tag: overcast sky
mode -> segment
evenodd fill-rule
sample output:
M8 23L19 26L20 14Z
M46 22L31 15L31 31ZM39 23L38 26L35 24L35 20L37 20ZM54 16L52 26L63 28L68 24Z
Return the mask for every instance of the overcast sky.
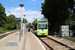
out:
M0 0L0 2L3 6L4 8L5 6L6 12L7 15L12 14L13 14L18 18L22 17L21 16L21 9L19 5L20 4L24 4L24 7L22 9L22 15L26 14L24 15L26 15L25 18L26 18L28 22L32 22L34 17L38 18L42 18L43 16L41 13L41 7L42 5L40 4L44 2L44 0ZM23 18L25 17L23 16L22 16Z

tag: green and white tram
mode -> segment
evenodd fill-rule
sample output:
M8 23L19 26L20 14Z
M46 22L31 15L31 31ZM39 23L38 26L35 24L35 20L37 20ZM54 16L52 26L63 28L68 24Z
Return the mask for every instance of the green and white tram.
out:
M46 19L35 19L35 21L33 23L35 28L34 32L35 30L36 35L40 36L44 36L48 35L48 20Z

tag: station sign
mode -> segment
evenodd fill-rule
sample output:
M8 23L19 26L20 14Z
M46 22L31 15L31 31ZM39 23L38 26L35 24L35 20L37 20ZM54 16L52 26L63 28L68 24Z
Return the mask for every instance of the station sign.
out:
M17 20L18 21L22 19L20 18L16 18L13 20Z
M20 19L23 21L23 18Z

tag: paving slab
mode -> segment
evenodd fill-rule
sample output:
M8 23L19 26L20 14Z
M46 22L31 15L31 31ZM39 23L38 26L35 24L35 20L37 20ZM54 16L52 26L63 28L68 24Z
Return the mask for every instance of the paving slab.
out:
M32 32L27 32L26 37L26 41L24 42L25 44L24 43L25 47L22 49L29 50L45 50L43 48L38 41Z
M23 35L21 39L20 42L18 42L18 32L16 32L4 38L4 39L0 40L0 50L44 50L43 47L40 44L32 32L26 32L25 35ZM18 44L16 46L12 45L14 43ZM8 44L8 43L11 43L11 44ZM8 45L7 44L8 44Z

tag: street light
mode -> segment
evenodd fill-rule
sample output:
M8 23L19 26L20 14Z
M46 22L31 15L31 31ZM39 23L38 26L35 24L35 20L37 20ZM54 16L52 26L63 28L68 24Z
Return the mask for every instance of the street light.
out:
M25 14L24 17L26 16Z
M18 5L22 8L24 5L25 4L20 4Z
M26 30L26 25L25 23L25 27L24 30ZM25 17L27 15L22 15ZM24 24L25 22L26 24L25 20L24 18ZM25 32L24 31L24 33L25 33Z
M23 4L19 4L19 5L21 8L21 31L22 29L22 24L23 20L22 15L22 7L25 5Z
M25 17L27 15L22 15ZM24 21L25 23L25 20Z

